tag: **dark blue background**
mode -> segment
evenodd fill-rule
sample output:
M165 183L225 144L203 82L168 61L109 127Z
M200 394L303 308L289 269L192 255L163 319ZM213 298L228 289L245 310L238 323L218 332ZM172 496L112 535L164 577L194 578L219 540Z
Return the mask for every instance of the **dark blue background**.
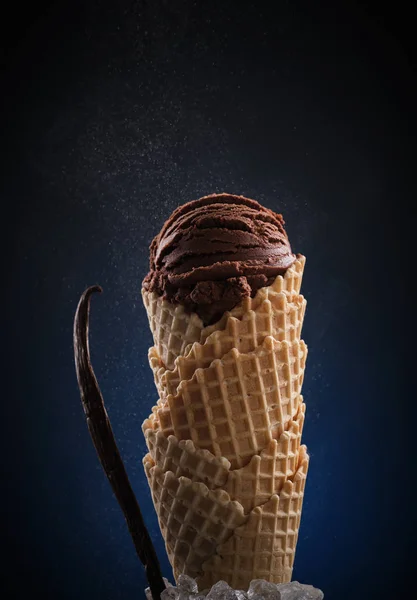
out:
M245 194L284 214L293 249L308 256L303 291L309 303L303 335L310 348L304 390L307 412L304 438L312 458L293 578L322 588L328 600L372 598L388 599L410 572L415 536L412 487L415 473L411 444L414 405L413 373L405 364L411 350L408 338L414 306L404 271L415 260L405 247L416 189L415 57L410 52L406 12L398 16L342 2L337 12L325 3L313 9L298 2L277 2L276 13L251 3L237 9L226 2L136 2L65 2L34 23L34 14L22 13L10 26L13 40L5 48L6 72L3 77L3 238L7 240L4 328L9 334L3 404L3 528L9 598L23 598L36 591L46 598L104 600L140 598L146 583L121 514L100 466L87 431L76 382L72 350L72 319L80 295L87 285L101 283L105 294L93 298L91 324L92 358L119 446L157 548L164 574L171 575L141 464L145 449L140 426L157 398L146 357L151 338L140 296L140 283L147 270L149 242L176 205L219 190Z

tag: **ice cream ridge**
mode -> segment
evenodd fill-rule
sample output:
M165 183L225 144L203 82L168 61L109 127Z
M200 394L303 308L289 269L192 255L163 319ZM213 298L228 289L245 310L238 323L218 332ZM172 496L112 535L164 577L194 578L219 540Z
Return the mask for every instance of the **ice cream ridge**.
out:
M293 254L285 229L283 217L247 198L229 194L214 194L185 204L174 211L152 242L150 249L150 270L143 282L142 295L154 341L148 355L159 398L142 427L148 450L143 462L163 537L176 581L181 573L196 578L200 591L222 580L236 589L247 589L252 579L264 579L273 583L291 582L309 460L305 446L300 444L306 408L301 393L308 348L300 337L307 302L300 293L305 257Z

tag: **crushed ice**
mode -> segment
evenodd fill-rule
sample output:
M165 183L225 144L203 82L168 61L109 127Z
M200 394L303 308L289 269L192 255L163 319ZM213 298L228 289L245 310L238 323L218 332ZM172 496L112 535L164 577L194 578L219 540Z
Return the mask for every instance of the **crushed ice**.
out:
M247 591L232 589L226 582L222 581L217 582L210 590L198 591L198 587L196 581L192 578L186 575L180 575L177 587L175 587L164 578L166 588L161 595L161 600L322 600L324 596L322 591L310 585L301 584L296 581L290 583L280 584L276 584L270 583L264 580L258 579L252 581ZM148 587L145 591L147 600L153 600Z

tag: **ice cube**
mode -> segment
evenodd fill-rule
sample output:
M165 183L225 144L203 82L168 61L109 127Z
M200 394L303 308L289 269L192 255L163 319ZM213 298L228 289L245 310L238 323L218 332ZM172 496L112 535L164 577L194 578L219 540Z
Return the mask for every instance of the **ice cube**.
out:
M149 586L148 588L145 589L145 592L146 600L153 600L150 590Z
M176 588L172 586L167 586L165 590L162 591L161 596L161 600L179 600L180 594L178 588Z
M151 588L146 588L145 592L146 600L153 600L151 592ZM170 583L166 577L161 578L164 580L165 586L166 587L172 587L172 583Z
M324 596L322 591L310 585L301 584L296 581L290 583L280 584L273 584L263 580L253 580L250 585L247 593L242 590L234 590L224 581L217 582L210 590L206 589L198 592L198 587L196 582L193 578L182 574L178 580L178 587L176 588L164 577L166 588L161 595L161 600L322 600ZM146 600L153 600L149 588L145 589Z
M324 596L323 592L319 589L315 588L310 585L301 584L296 581L290 583L280 584L279 583L277 587L281 594L281 600L322 600Z
M145 590L145 592L146 600L153 600L153 598L149 587L148 586ZM163 580L167 588L173 588L172 584L164 577L163 576Z
M235 591L224 581L220 581L213 585L206 597L206 600L237 600L237 596Z
M195 580L189 576L185 574L181 574L178 579L178 583L177 585L181 592L184 591L184 592L188 592L188 596L190 594L197 594L198 592L198 588L197 584Z
M281 595L277 588L276 584L271 583L261 579L256 579L251 581L248 592L248 596L249 600L256 600L260 597L262 597L266 600L281 600Z

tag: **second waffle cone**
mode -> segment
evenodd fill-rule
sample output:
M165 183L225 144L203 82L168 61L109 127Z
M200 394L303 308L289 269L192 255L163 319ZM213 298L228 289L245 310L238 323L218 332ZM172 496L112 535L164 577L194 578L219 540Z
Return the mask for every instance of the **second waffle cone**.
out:
M305 405L300 397L298 414L290 423L288 429L281 434L278 439L271 440L261 452L253 456L246 466L233 470L230 463L225 457L217 458L208 451L197 448L191 440L180 441L173 435L166 437L162 431L150 426L147 420L144 424L144 433L149 453L156 466L163 472L171 471L178 478L183 476L193 481L203 482L210 490L221 488L227 492L232 500L238 500L246 514L255 507L267 501L274 493L278 493L286 481L295 475L299 459L298 458L304 421Z
M165 388L162 392L160 406L154 408L160 429L169 435L173 434L180 440L191 439L198 448L208 450L217 457L224 457L231 462L233 468L244 466L254 454L258 453L283 432L290 420L294 418L298 409L298 401L303 380L307 350L304 342L278 342L267 336L263 344L250 353L242 355L234 348L221 359L216 359L205 369L197 369L190 380L181 380L178 385L169 383L170 378L165 379ZM173 372L166 371L166 377Z

